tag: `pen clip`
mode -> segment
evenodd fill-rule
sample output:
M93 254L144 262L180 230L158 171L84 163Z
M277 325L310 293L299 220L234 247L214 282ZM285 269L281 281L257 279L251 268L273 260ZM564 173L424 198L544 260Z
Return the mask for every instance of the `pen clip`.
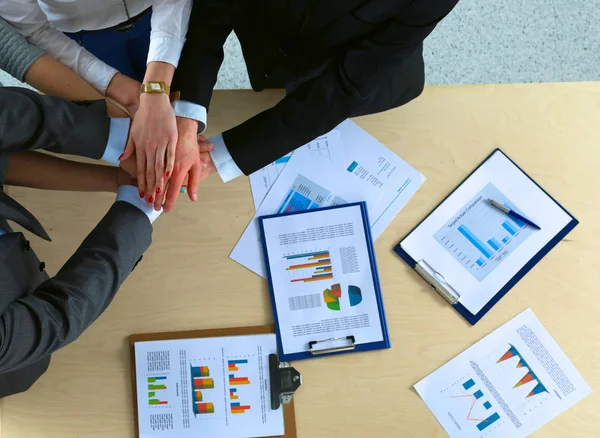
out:
M432 268L425 260L420 260L415 266L415 271L435 290L447 301L452 305L456 304L460 299L460 295L450 284L441 273Z

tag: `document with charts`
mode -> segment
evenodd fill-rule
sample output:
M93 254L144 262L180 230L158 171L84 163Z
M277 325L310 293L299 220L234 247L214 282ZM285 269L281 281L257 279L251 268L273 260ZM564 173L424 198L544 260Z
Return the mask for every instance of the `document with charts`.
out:
M343 346L347 337L352 336L356 345L372 344L384 341L385 322L374 253L370 236L365 204L358 203L348 205L292 214L267 216L260 219L264 238L264 248L274 310L281 342L282 356L337 347L328 341L336 337ZM311 342L316 343L313 349L309 346Z
M284 434L284 422L283 409L271 410L270 400L269 354L277 353L275 334L232 336L223 337L136 342L135 348L138 421L140 438L234 438L280 436Z
M523 312L478 342L415 385L415 389L451 438L519 438L527 436L581 400L593 391L531 310L527 309Z
M259 208L267 194L289 161L293 153L291 152L250 175L249 177L255 210ZM298 149L308 150L312 159L324 159L333 163L340 163L344 161L343 152L340 143L340 134L338 130L334 129L328 133L319 137Z

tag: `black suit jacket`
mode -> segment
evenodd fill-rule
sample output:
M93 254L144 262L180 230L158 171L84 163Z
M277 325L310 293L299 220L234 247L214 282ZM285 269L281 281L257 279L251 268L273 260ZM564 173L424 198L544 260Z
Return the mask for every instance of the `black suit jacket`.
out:
M117 202L55 276L50 278L22 233L11 233L0 236L0 398L23 391L30 387L46 369L52 353L78 338L83 332L109 305L119 288L151 243L152 227L147 217L139 210L128 203ZM0 88L0 155L18 151L43 149L95 158L101 157L108 139L109 121L102 102L78 105L55 98L42 96L24 89ZM0 190L0 227L5 229L9 226L5 219L16 221L41 237L48 237L40 224L26 209Z
M219 68L223 59L222 46L232 29L240 39L253 89L258 90L269 87L285 87L293 90L278 104L223 134L228 149L236 163L244 173L249 174L283 155L332 129L348 117L385 110L404 104L420 94L423 88L422 42L459 0L291 0L284 2L277 0L195 0L187 38L172 88L181 91L183 100L192 101L208 108Z

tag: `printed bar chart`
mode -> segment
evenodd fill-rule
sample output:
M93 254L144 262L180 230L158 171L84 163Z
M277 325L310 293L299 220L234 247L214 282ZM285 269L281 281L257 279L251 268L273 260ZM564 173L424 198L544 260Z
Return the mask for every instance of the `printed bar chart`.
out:
M480 432L484 430L495 422L500 419L500 415L498 413L494 413L485 420L477 424L477 428Z
M475 383L473 379L469 379L469 380L463 383L463 385L462 385L465 390L469 390L471 387L475 386Z
M158 377L148 377L147 381L149 382L147 383L151 383L163 381L167 379L166 376L160 376Z
M533 231L531 227L521 227L519 223L489 204L485 199L493 199L508 205L509 201L493 184L489 183L449 219L433 236L455 260L480 282L488 275L527 239ZM518 212L515 206L510 206L513 211Z
M148 385L148 390L150 391L163 390L167 389L167 386L165 385Z
M163 401L156 399L149 399L149 405L153 406L154 405L167 405L168 403L168 401Z
M230 408L231 406L231 413L234 414L244 414L246 410L250 410L252 406L246 405L242 406L240 403L236 402L237 403L231 403Z
M315 252L295 255L285 256L283 260L285 269L288 273L288 276L291 283L319 281L333 278L332 268L330 254L329 250L324 250Z
M198 367L191 367L192 377L207 377L210 375L210 371L208 366L202 366Z
M200 389L198 390L207 389L214 389L214 382L212 378L193 378L193 383L194 389Z
M319 208L322 203L330 197L330 192L314 182L299 174L294 182L290 191L278 209L278 213L286 213L302 211Z
M212 403L194 403L193 406L193 411L195 415L210 414L214 414L215 410L214 409L214 404Z

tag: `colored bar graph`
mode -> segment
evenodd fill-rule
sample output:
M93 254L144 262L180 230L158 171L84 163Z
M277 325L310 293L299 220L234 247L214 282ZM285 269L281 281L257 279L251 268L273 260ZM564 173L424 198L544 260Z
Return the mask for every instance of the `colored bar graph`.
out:
M476 425L479 431L482 431L493 424L495 422L500 419L500 417L498 413L494 413L489 417L485 420Z
M483 395L482 391L480 390L476 391L473 395L476 399L478 399L482 397Z
M247 364L248 362L247 358L242 360L228 360L228 364L235 364L233 365L242 364Z
M191 367L191 374L193 378L203 377L207 377L210 376L210 371L208 366L201 366L199 367Z
M198 415L199 414L214 414L214 407L213 403L195 403L194 402L193 407L194 414Z
M148 389L149 391L158 390L162 390L167 389L166 385L148 385Z
M152 406L157 405L167 405L168 403L167 401L163 401L156 399L150 399L148 402L150 403L148 404Z
M155 392L149 392L148 395L149 399L150 398L155 396Z
M461 224L458 228L458 231L473 245L488 259L492 257L492 253L486 248L482 241L473 234L465 225Z
M476 262L478 266L483 266L484 262L481 258L476 261Z
M231 406L231 413L234 414L241 414L245 413L246 410L250 410L252 406L246 405L242 406L239 402L235 403L231 403L230 408Z
M514 217L511 214L511 218L516 224L519 228L523 228L527 225L524 222L519 219ZM504 203L504 206L514 211L514 208L509 205L510 204Z
M308 257L310 259L308 260L313 259L326 257L329 258L329 251L322 251L320 252L308 253L289 256L284 257L287 259L292 259Z
M506 243L510 240L509 237L506 237L501 240L503 241L501 242Z
M331 279L333 278L333 274L329 273L325 274L319 275L314 275L310 277L306 278L291 280L291 282L309 282L322 280L327 279Z
M463 384L463 388L466 390L468 390L475 385L475 383L473 379L470 379L464 383Z
M147 381L149 382L147 383L153 383L162 380L166 380L166 377L164 376L161 376L157 377L148 377Z
M199 402L203 401L203 395L201 391L199 390L193 390L193 398L195 402Z
M325 260L320 260L316 262L304 264L297 265L293 265L287 268L287 270L291 270L307 268L312 267L327 266L331 264L330 259L323 259Z
M230 386L247 385L251 383L247 377L236 378L234 375L229 375L229 382Z
M489 239L487 242L493 249L497 251L500 249L501 245L496 239L492 238L493 239Z
M488 401L486 401L483 405L487 411L488 410L492 407L490 406L492 406L490 402Z
M212 378L193 378L193 385L194 389L214 389L214 382Z
M513 237L517 232L517 231L512 224L511 224L507 221L506 221L502 223L503 228L505 228Z

